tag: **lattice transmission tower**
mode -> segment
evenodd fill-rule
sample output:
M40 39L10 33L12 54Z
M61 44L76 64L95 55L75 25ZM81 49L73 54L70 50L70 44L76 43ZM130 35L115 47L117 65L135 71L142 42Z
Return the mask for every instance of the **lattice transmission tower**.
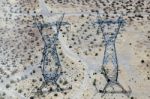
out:
M124 93L129 96L129 95L131 92L131 90L129 86L129 91L125 90L123 86L119 83L118 78L119 67L118 62L116 48L115 44L117 37L117 36L119 33L120 28L125 24L125 22L120 16L117 20L107 19L103 20L98 17L96 24L98 24L98 28L97 33L99 33L99 29L102 33L105 47L105 49L103 59L101 70L107 82L104 88L102 89L104 90L100 90L100 93L104 93L101 95L103 96L107 93ZM123 90L121 92L117 91L115 91L114 86L117 86ZM113 91L107 91L107 88L109 87L113 88Z
M58 41L58 36L60 32L60 29L62 25L71 25L67 22L63 22L63 19L65 14L63 14L59 20L55 22L51 23L44 23L35 21L34 26L36 26L38 29L41 35L42 39L44 43L44 49L42 55L41 65L41 69L44 80L44 81L40 87L39 87L37 91L42 94L42 89L48 85L49 84L55 85L57 87L56 90L57 91L63 91L63 87L62 89L59 84L57 82L60 76L63 74L62 67L60 60L58 55L56 46ZM56 27L56 33L51 37L47 34L43 33L43 30L44 28L53 27L53 26ZM53 68L52 66L52 61L54 64Z

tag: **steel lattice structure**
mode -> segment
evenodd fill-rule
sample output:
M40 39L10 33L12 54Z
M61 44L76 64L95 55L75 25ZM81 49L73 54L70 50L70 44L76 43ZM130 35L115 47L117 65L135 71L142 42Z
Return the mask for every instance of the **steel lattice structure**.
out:
M59 32L62 25L71 25L67 22L63 22L63 19L65 14L63 14L59 20L53 23L47 23L35 22L34 25L35 26L37 27L42 37L42 39L44 43L44 49L42 54L41 67L42 67L41 69L44 80L44 81L40 87L39 89L38 87L38 92L42 93L42 88L46 86L48 84L56 85L57 86L56 90L58 91L62 91L63 90L59 85L57 82L60 76L63 74L62 67L57 51L56 44L57 44ZM48 35L44 35L43 33L43 29L46 28L47 28L51 26L55 26L56 28L56 33L51 37ZM50 66L51 68L51 63L49 61L49 56L51 56L52 60L53 61L54 61L56 69L51 71L47 70L47 66Z
M116 85L122 89L121 93L128 93L128 96L130 92L131 94L131 88L129 92L125 90L121 84L119 83L118 78L118 74L119 68L116 50L115 44L117 37L118 34L121 27L122 26L124 25L125 21L120 17L116 20L107 19L105 20L97 19L96 25L97 23L98 25L98 31L96 32L99 32L99 29L102 33L105 45L105 49L104 54L103 61L101 69L102 73L104 76L107 82L104 88L102 88L104 89L99 91L104 94L102 96L106 94L106 93L110 93L106 90L108 87L112 87L114 90L113 86ZM113 92L109 92L111 93L115 93L115 89Z

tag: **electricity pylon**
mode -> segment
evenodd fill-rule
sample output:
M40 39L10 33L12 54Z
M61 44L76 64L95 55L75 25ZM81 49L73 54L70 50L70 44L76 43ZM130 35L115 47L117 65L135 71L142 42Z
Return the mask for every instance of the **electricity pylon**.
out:
M102 73L104 76L107 82L104 88L102 88L104 89L99 91L104 94L101 95L103 96L107 93L124 93L128 95L131 93L131 89L128 91L125 90L123 86L119 83L118 78L118 74L119 68L116 50L115 44L117 37L118 34L121 27L122 26L124 25L125 21L120 17L116 20L107 19L105 20L97 19L96 25L97 23L98 25L98 31L97 31L98 33L100 29L101 31L103 36L105 47L104 55L103 60L102 66L101 69ZM117 86L121 88L122 90L121 92L115 91L114 86ZM106 89L109 87L113 88L113 91L109 92Z
M39 89L38 87L38 93L39 91L42 95L42 88L43 88L49 84L56 85L57 88L56 89L57 91L61 91L63 90L59 85L57 82L59 78L62 74L63 73L62 71L62 67L57 51L56 45L58 40L58 36L60 32L59 32L62 25L70 25L69 23L65 22L63 22L63 19L65 14L63 14L59 20L55 22L51 23L47 23L35 22L34 27L36 26L38 29L42 37L42 39L44 43L44 49L42 55L41 65L41 69L44 80L44 81L40 87ZM51 38L50 36L45 34L44 36L43 29L46 28L55 26L56 28L56 32ZM53 61L55 66L54 65L54 69L52 69L51 62Z

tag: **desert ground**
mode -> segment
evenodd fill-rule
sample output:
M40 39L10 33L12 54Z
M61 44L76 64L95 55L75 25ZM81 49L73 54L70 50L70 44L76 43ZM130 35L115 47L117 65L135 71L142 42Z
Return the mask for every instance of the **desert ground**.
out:
M4 0L0 0L0 99L150 99L150 24L150 0L73 0ZM56 46L63 73L57 81L60 86L67 90L60 91L56 91L56 86L49 84L42 89L43 94L38 94L37 90L44 81L41 70L41 65L42 53L44 49L44 43L38 29L34 24L36 19L45 23L53 23L59 20L64 14L63 22L66 22L70 25L62 25L59 31L58 40ZM104 95L100 92L104 87L107 82L101 72L103 61L105 48L105 44L102 31L98 31L97 19L99 18L103 20L108 19L117 20L118 16L125 20L125 24L120 29L115 42L119 69L118 72L118 80L125 90L130 91L130 94L126 94L120 91L121 89L114 87L114 89L120 92L117 93L107 93ZM54 35L56 32L56 28L52 26L42 30L47 35ZM107 90L114 91L111 88Z

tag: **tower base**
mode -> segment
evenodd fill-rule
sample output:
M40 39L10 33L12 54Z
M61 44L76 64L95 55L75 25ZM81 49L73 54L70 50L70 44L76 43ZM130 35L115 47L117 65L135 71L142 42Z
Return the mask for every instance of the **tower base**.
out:
M128 97L129 97L132 91L130 87L129 86L129 90L128 91L124 89L124 87L118 82L114 83L110 82L107 82L104 88L102 89L104 90L99 90L99 93L102 93L102 97L106 94L124 94ZM114 86L118 86L121 90L122 91L116 91L114 88ZM110 91L107 91L107 87L108 89L110 87L114 90Z

